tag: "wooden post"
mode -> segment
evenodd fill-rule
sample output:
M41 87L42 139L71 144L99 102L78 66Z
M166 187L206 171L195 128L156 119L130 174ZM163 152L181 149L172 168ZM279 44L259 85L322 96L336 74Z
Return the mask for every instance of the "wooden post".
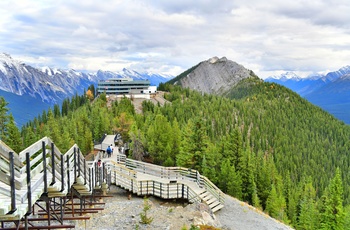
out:
M147 189L146 193L148 196L148 187L149 189L148 183L149 181L147 179Z
M70 192L70 186L71 188L70 181L70 176L69 161L69 155L67 155L67 179L68 193Z
M81 171L80 156L80 150L78 147L77 158L78 163L77 161L78 167L78 177L82 176L81 175Z
M61 165L61 192L63 192L65 188L64 185L64 159L63 155L61 155L60 159L61 163L60 161Z
M93 190L95 186L96 181L94 179L94 168L91 168L92 176L92 193L93 191ZM95 173L96 175L96 172ZM96 179L96 178L95 177L95 179Z
M87 183L87 176L86 163L86 159L84 159L83 163L84 161L84 185L88 184Z
M10 179L11 197L11 213L15 212L16 210L16 205L15 188L15 181L14 166L15 168L14 161L14 154L13 152L9 152L9 158L10 162L9 166L10 174Z
M46 157L46 148L44 140L42 143L42 147L43 155L42 153L43 163L43 168L44 170L43 169L44 176L43 174L44 182L44 192L46 195L48 191L47 180L47 172Z
M95 173L93 174L95 177L95 183L94 188L97 184L98 180L98 173L99 171L97 163L96 162L94 163Z
M162 183L160 183L160 198L164 198L162 196Z
M184 199L184 184L182 184L182 199Z
M140 183L140 188L141 194L140 194L142 197L142 181L140 181L141 185Z
M76 157L77 159L76 154L76 149L74 146L74 183L76 183L77 172L77 168L76 165L77 167L76 161L77 161Z
M54 147L54 143L51 143L51 162L52 174L52 178L51 185L55 184L56 181L54 180L56 179L55 176L55 158Z
M92 182L91 173L92 175L91 170L92 170L94 169L90 168L89 169L89 189L90 187L89 191L92 191Z
M32 196L31 187L31 171L30 158L30 154L28 151L26 154L26 163L27 185L27 192L28 206L28 210L26 214L26 217L31 214L32 210L32 203L31 194Z

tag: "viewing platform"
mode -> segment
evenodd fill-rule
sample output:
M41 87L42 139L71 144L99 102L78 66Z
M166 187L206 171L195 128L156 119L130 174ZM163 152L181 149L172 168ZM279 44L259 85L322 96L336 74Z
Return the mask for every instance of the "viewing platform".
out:
M224 194L205 177L201 175L195 170L179 167L165 167L129 159L123 154L119 153L119 149L114 146L114 152L108 159L101 150L93 161L86 161L78 146L74 144L64 155L49 138L45 137L17 154L4 143L0 141L0 215L1 229L39 229L74 228L74 225L65 224L64 220L90 219L82 214L93 213L103 209L103 203L99 202L97 198L108 196L109 185L114 184L138 196L152 195L165 199L184 199L191 203L198 202L206 203L214 213L224 206ZM107 135L105 145L101 144L103 150L111 141ZM40 220L42 228L34 225ZM8 227L12 221L15 227Z

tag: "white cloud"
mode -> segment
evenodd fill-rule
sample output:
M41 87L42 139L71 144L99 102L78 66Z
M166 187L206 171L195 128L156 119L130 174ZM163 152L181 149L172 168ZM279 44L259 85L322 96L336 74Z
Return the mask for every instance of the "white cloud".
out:
M276 0L267 1L247 0L224 1L204 0L193 1L181 0L158 1L154 0L133 1L111 0L99 1L95 0L75 1L62 0L52 1L28 0L1 0L0 5L0 51L9 53L16 57L25 57L29 61L38 65L44 65L81 70L96 71L100 69L116 71L125 67L151 71L178 74L196 64L213 56L224 56L245 66L264 78L270 73L287 70L293 70L306 73L337 69L349 64L350 55L350 3L346 0L288 0L284 1Z

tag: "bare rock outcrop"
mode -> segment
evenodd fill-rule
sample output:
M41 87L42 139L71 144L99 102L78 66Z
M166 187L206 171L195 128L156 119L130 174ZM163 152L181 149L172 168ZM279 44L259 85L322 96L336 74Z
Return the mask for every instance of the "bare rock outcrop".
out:
M185 88L189 88L194 90L210 94L215 94L220 95L224 93L230 89L243 79L248 78L252 76L252 72L241 65L235 62L229 60L225 57L220 58L214 57L202 62L191 72L186 76L179 80L178 84Z

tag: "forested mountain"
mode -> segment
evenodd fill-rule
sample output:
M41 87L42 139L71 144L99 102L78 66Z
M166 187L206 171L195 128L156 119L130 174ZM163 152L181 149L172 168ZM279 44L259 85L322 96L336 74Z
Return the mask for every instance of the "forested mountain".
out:
M342 76L338 78L330 83L323 86L309 94L305 95L305 98L314 104L319 106L330 113L335 115L338 119L343 120L346 124L350 124L350 73Z
M103 94L94 101L92 97L78 96L66 101L62 107L55 107L27 124L22 130L22 137L16 137L6 127L2 135L4 140L14 140L8 145L23 148L44 136L50 136L62 151L70 147L73 142L77 142L83 153L88 154L92 149L93 141L100 139L104 133L119 132L125 142L130 142L131 148L130 157L148 161L167 166L177 165L196 169L205 175L227 193L251 204L264 211L273 217L291 225L297 229L348 229L350 217L350 179L348 175L350 162L349 147L350 127L341 122L328 113L313 105L290 90L277 84L265 82L252 74L240 80L222 96L194 91L169 84L160 84L160 90L166 91L164 96L169 102L162 106L146 101L142 104L143 114L136 114L132 102L127 97L112 103L107 107L107 98ZM12 124L8 118L5 124Z
M289 88L316 105L327 111L346 123L350 125L350 100L349 93L350 83L349 78L350 70L350 66L345 66L336 71L330 72L325 75L312 75L306 78L302 78L290 72L277 76L267 78L265 81L278 83Z

